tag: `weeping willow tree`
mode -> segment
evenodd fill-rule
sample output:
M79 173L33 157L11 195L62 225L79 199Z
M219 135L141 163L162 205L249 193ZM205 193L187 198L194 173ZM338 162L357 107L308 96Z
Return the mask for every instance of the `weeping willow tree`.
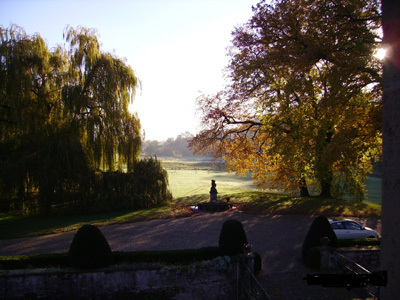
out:
M89 184L95 170L112 171L124 168L132 172L139 156L141 143L139 116L129 113L128 106L133 99L139 81L127 63L114 55L102 51L95 30L84 28L66 28L64 35L67 47L58 46L50 51L44 40L37 34L28 36L22 28L14 25L9 28L0 27L0 178L2 195L13 195L21 201L33 193L39 193L39 206L42 213L48 213L56 198L62 198L62 193L74 191L82 197L89 189L85 184Z
M84 28L74 29L68 27L64 36L69 45L67 60L68 67L67 82L62 88L62 97L66 112L72 128L77 131L86 151L91 165L95 168L113 170L126 164L128 171L132 170L140 152L141 142L139 118L129 112L128 107L134 96L138 81L132 69L122 60L108 53L101 52L99 43L95 31Z

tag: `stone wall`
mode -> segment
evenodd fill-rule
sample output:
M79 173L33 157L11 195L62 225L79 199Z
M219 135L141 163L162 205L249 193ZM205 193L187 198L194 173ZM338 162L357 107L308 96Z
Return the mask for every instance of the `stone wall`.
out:
M335 249L325 248L321 248L321 268L326 270L327 269L333 269L333 270L337 269L336 263L333 263L335 256L339 254L362 266L371 272L379 270L380 264L380 252L379 248L373 249L351 248L339 248Z
M369 270L372 271L378 270L380 266L380 250L378 249L366 249L352 248L348 249L344 248L340 249L340 248L335 251L337 252L351 260L359 264Z
M214 270L193 267L163 267L159 265L138 266L128 265L121 265L90 271L79 271L72 269L45 269L23 270L4 270L0 272L0 299L16 299L24 297L51 299L85 299L89 298L108 299L123 299L134 296L139 299L152 295L162 295L162 299L205 299L212 300L233 298L232 292L233 280L226 271Z

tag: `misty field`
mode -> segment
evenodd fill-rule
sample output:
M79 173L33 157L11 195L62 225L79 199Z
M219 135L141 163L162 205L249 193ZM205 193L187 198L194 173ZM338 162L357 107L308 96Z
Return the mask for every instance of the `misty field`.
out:
M211 180L215 180L217 185L218 194L221 195L228 193L232 193L248 191L256 191L257 187L253 183L251 177L238 177L225 171L187 170L168 170L170 186L170 188L174 198L188 197L200 194L208 194L211 186Z
M368 192L367 193L367 198L365 201L373 203L381 204L381 185L382 181L380 178L370 177L366 180L366 188Z
M222 163L214 163L210 160L205 158L181 159L177 158L159 158L163 163L164 168L168 171L170 188L174 198L175 199L186 197L188 198L196 196L197 199L201 194L204 200L208 200L208 195L211 185L211 180L216 180L218 195L221 200L225 194L231 194L235 193L261 191L253 183L251 176L243 177L239 177L234 174L228 173ZM368 192L366 202L381 204L381 178L369 177L366 181L366 187ZM283 193L276 190L268 190L269 193Z
M243 177L239 177L234 174L229 174L225 169L224 164L213 164L212 161L205 159L195 159L191 160L181 159L161 158L164 167L168 172L170 188L173 195L174 199L185 197L197 196L202 195L207 199L211 184L211 179L216 181L219 197L223 197L223 194L250 191L257 191L258 189L253 183L251 176Z

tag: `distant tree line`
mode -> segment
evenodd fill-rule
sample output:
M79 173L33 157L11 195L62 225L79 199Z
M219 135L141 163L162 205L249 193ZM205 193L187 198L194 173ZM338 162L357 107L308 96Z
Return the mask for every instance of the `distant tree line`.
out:
M186 132L179 135L175 138L170 138L165 141L151 140L144 140L142 147L142 152L144 155L162 157L193 157L193 152L188 147L188 141L195 137L191 133Z

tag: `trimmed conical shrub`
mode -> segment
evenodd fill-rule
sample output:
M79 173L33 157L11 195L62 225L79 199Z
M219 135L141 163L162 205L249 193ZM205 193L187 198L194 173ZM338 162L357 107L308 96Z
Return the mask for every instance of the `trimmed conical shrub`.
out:
M70 266L80 269L91 269L103 267L110 265L112 262L112 254L110 246L102 233L95 225L83 225L75 235L69 250L69 260Z
M312 223L304 241L302 251L302 256L305 262L310 265L309 261L312 261L314 257L318 260L316 257L319 255L316 247L321 246L321 238L328 237L329 241L329 245L332 247L337 247L337 238L330 224L328 219L324 216L317 216ZM315 263L312 263L312 267L315 267L319 264ZM314 253L316 255L311 255Z
M233 220L227 220L223 225L220 233L219 240L219 248L222 255L226 255L231 256L243 253L244 245L248 243L245 231L241 222L237 220L231 219Z

